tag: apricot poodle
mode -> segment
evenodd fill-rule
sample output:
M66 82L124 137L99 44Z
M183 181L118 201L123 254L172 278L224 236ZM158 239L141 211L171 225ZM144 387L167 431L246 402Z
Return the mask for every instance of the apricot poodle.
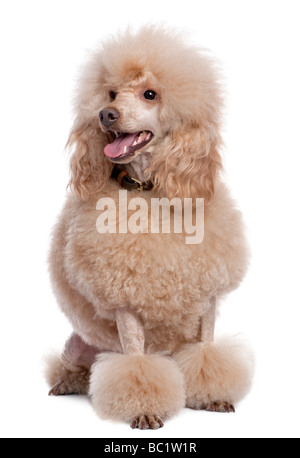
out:
M222 142L220 133L222 98L217 67L207 52L189 45L180 35L158 27L145 27L137 32L126 32L106 41L99 51L92 53L82 71L75 103L76 118L68 143L73 153L71 158L69 191L65 205L54 230L49 260L52 283L60 306L72 324L74 332L67 342L61 355L49 356L46 374L53 395L76 393L90 394L95 409L101 417L116 418L129 422L133 428L155 429L163 426L163 422L185 407L222 412L234 412L234 407L249 391L252 378L252 357L240 343L230 338L214 339L215 319L220 300L240 284L247 270L248 252L241 215L221 178L222 163L220 153ZM174 216L175 203L193 199L192 212L197 211L196 198L204 198L204 236L200 243L186 243L186 230L176 231L171 223L171 231L129 230L120 216L125 214L128 221L141 199L151 209L151 200L160 198L171 201L170 214ZM103 203L114 201L115 216L111 216ZM107 230L98 230L99 214L107 224ZM123 207L128 202L126 214Z

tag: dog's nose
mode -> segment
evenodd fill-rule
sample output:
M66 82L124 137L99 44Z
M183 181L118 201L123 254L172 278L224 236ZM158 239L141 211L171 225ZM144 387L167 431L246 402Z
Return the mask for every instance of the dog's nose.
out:
M100 120L102 124L106 127L109 127L115 123L120 116L120 114L116 109L112 108L106 108L102 110L101 110L99 114Z

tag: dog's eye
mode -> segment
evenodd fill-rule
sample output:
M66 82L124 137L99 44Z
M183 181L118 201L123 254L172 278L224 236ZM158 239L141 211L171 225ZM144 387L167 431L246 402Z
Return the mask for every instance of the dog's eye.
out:
M156 92L152 90L147 90L144 94L144 98L147 100L155 100L156 96Z
M109 95L111 99L111 100L115 100L117 96L117 93L115 91L111 90L109 93Z

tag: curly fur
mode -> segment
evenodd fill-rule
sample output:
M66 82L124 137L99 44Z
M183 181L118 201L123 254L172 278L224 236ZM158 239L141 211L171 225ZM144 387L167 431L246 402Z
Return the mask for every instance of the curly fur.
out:
M187 406L194 409L200 409L205 408L214 402L221 401L225 399L229 402L235 404L245 397L248 393L250 389L254 366L252 352L247 353L245 345L238 341L227 338L223 338L211 343L206 343L190 344L182 348L174 357L185 377L187 400Z
M90 194L100 191L107 183L111 174L113 166L104 155L99 155L99 150L103 149L105 143L99 125L94 121L82 123L78 120L75 124L68 141L67 146L71 148L76 144L76 151L73 155L70 162L71 179L69 184L77 196L85 200L89 198Z
M111 418L119 418L129 422L142 412L146 415L156 414L163 418L172 416L185 406L185 392L183 375L176 364L172 359L156 355L131 355L107 354L101 356L94 366L91 381L90 392L95 409L102 417Z
M222 142L220 131L222 100L218 70L208 53L186 44L179 35L154 27L147 27L134 34L129 32L107 41L101 49L92 53L82 72L75 103L76 119L68 143L73 152L70 167L70 192L54 232L49 260L52 283L60 306L72 323L74 330L88 346L98 347L99 353L108 351L120 354L99 359L92 369L90 393L98 411L128 420L132 415L160 413L165 417L172 415L183 405L182 372L185 376L188 405L204 409L206 402L240 400L250 386L251 374L241 356L231 359L230 346L207 346L205 352L199 344L202 318L209 312L213 297L217 302L240 284L247 270L248 252L241 215L221 178L222 163L220 153ZM96 230L97 211L96 203L100 197L111 197L116 203L118 220L118 200L119 186L115 180L110 178L113 165L102 151L112 139L99 122L99 111L108 106L121 112L119 124L124 132L151 130L156 135L145 150L152 156L144 175L153 180L154 189L142 194L149 204L152 197L205 197L205 236L201 245L185 245L185 234L99 234ZM126 308L137 317L144 329L146 353L168 352L178 363L153 355L120 355L123 351L118 332L116 315L119 308ZM160 97L154 104L145 104L139 94L150 88L156 90ZM147 373L145 389L140 390L140 373ZM111 100L108 93L112 89L118 92L117 100ZM129 200L141 195L137 190L128 193ZM167 380L168 370L175 379ZM228 381L226 388L222 391L224 379Z
M77 116L68 144L76 149L71 161L71 176L70 185L81 198L88 199L89 195L102 190L106 185L111 173L112 165L105 156L97 154L108 141L106 135L101 132L97 122L99 109L106 102L108 88L120 86L129 80L138 80L143 74L151 72L151 84L159 87L163 104L160 114L160 121L168 133L158 145L157 152L151 165L151 175L156 187L164 195L171 198L177 195L181 197L192 197L196 195L210 199L214 190L214 183L221 166L219 150L222 142L219 131L222 101L216 66L204 51L189 47L182 42L182 37L176 34L170 35L167 31L149 27L143 29L135 36L130 34L108 41L102 49L92 54L89 64L85 67L79 86L76 104Z

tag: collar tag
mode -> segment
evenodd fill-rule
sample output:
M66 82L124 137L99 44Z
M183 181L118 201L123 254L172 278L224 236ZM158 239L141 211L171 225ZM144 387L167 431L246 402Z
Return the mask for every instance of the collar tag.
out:
M150 181L141 181L135 178L130 177L127 171L124 170L120 171L115 168L113 172L112 176L117 179L118 184L122 187L127 190L137 190L141 191L146 190L151 190L153 187L153 183Z

